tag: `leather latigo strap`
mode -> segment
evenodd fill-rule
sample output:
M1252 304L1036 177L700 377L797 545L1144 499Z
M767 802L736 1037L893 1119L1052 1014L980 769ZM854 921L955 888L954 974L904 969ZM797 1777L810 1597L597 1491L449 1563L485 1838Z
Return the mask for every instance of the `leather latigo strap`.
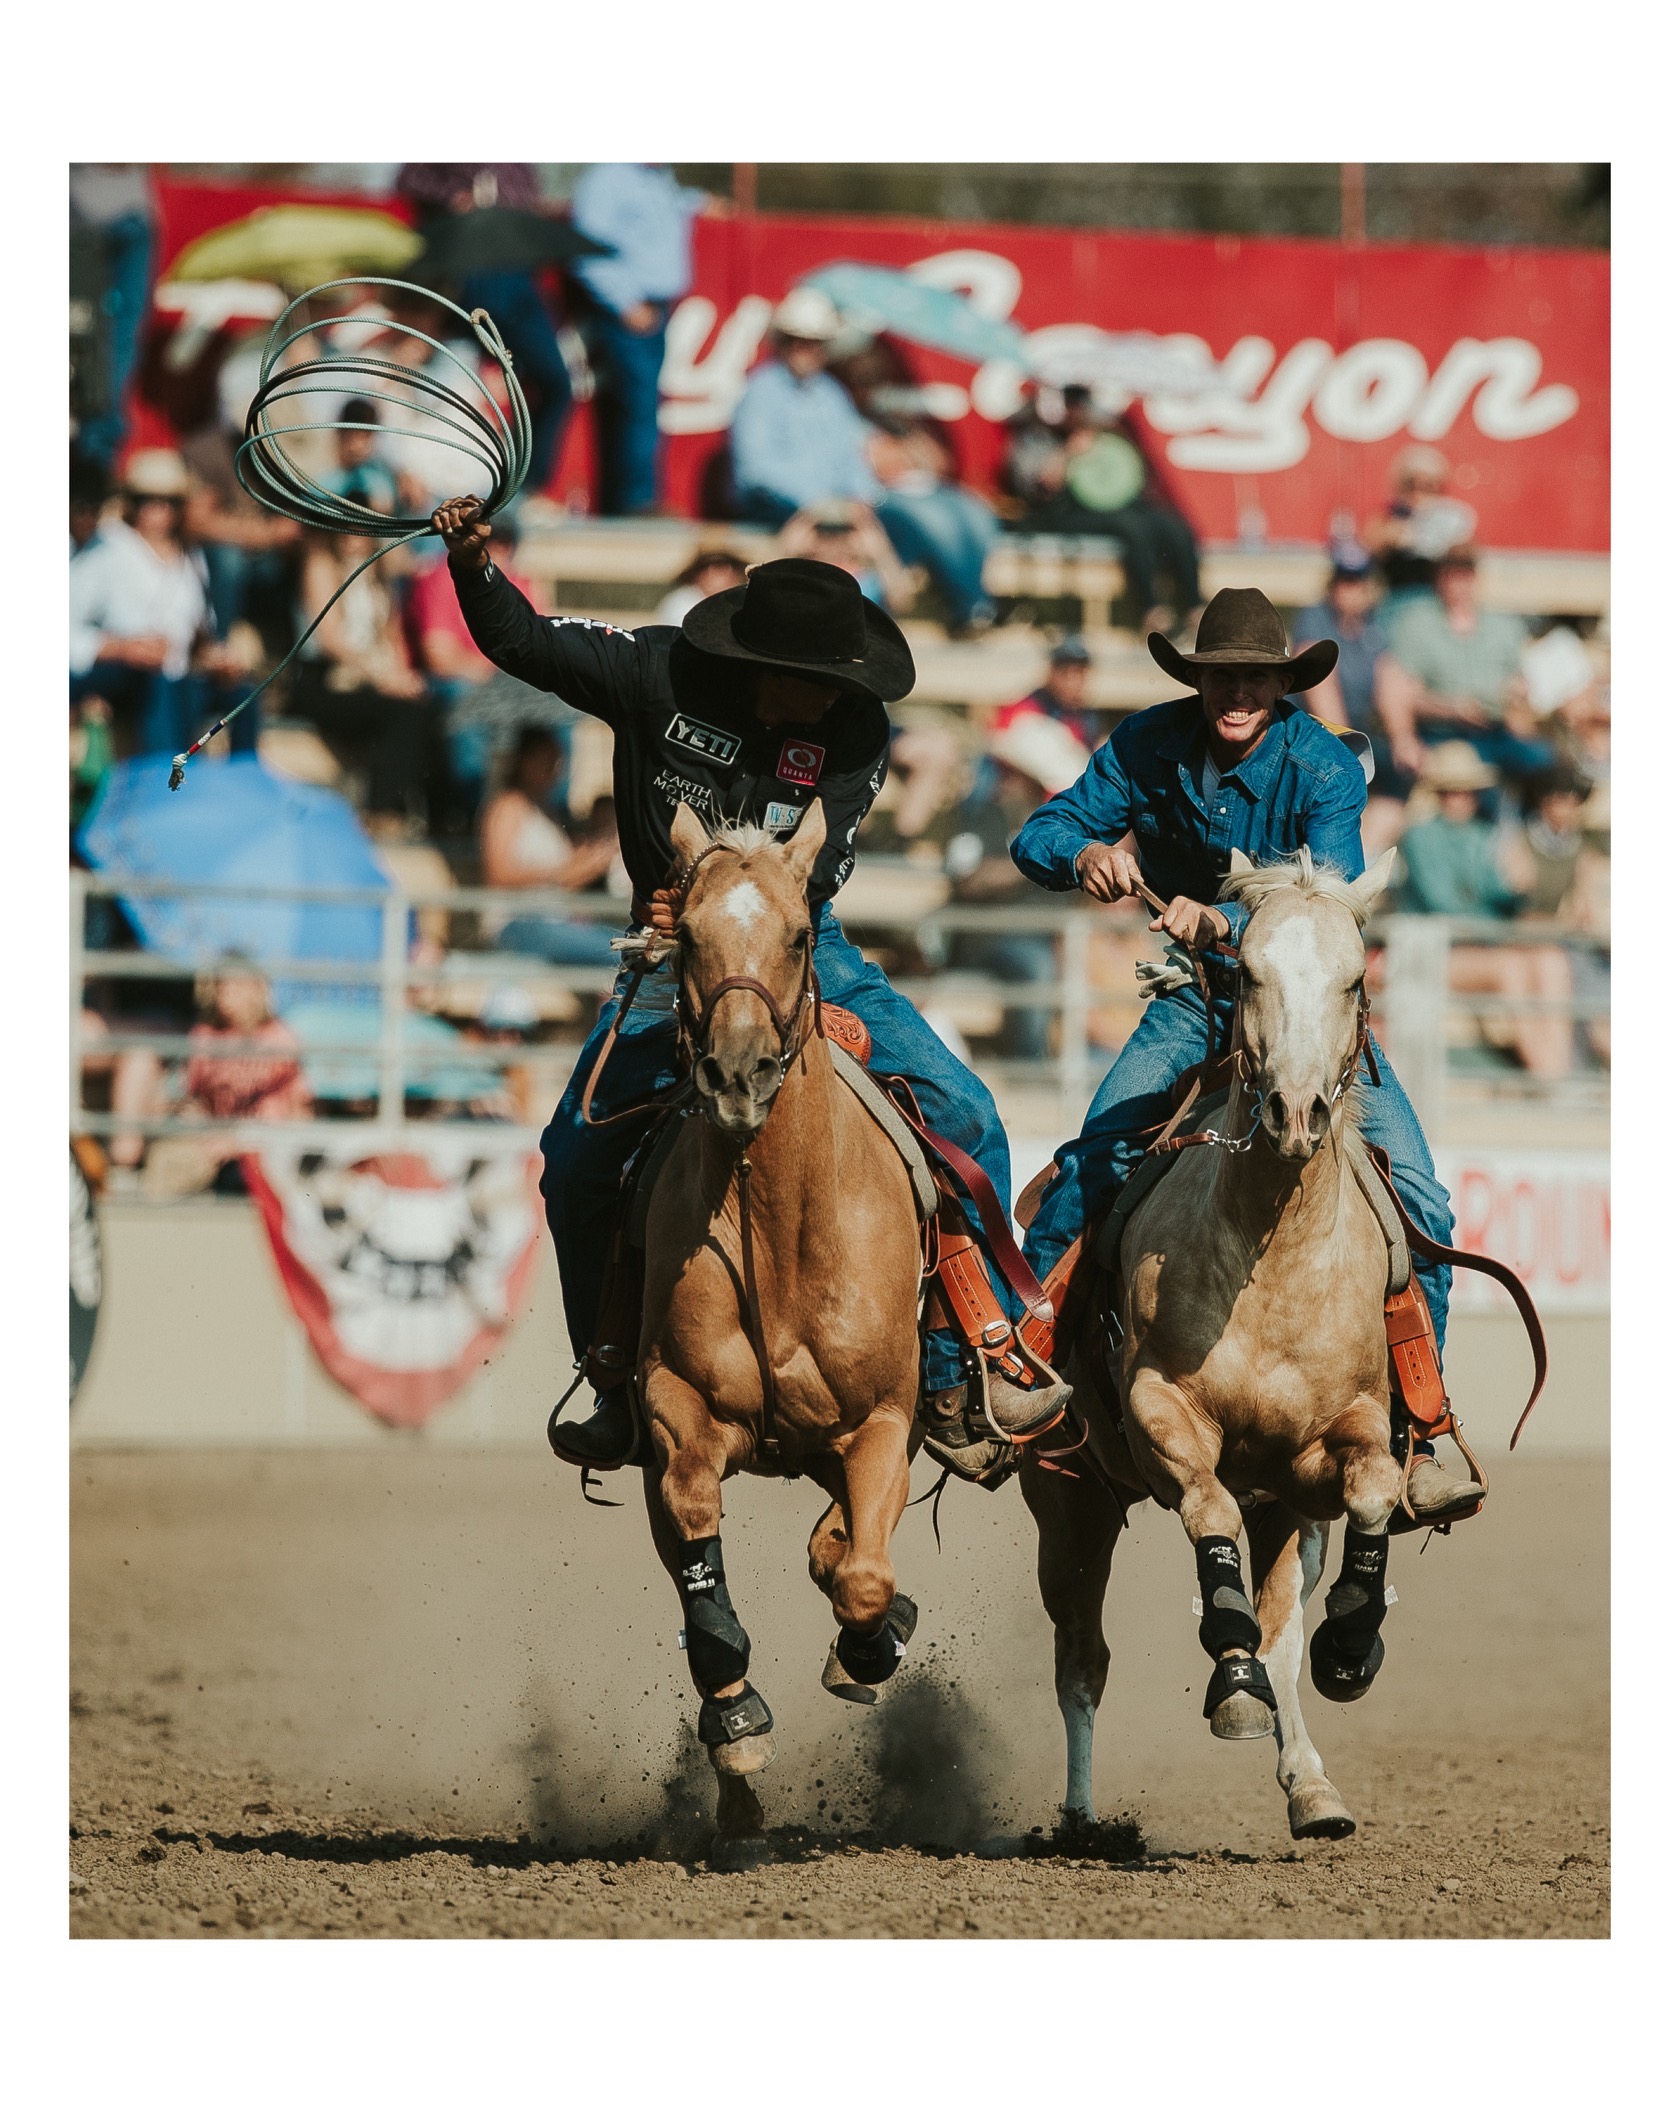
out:
M1041 1283L1022 1255L991 1181L976 1161L926 1125L907 1088L893 1090L900 1108L919 1141L951 1175L976 1206L988 1255L1022 1300L1028 1314L1046 1322L1053 1321L1053 1310Z
M1468 1268L1494 1278L1511 1297L1524 1324L1533 1356L1534 1376L1530 1392L1509 1442L1513 1450L1545 1383L1548 1372L1548 1350L1538 1313L1524 1283L1509 1267L1491 1257L1451 1247L1429 1237L1417 1226L1393 1182L1389 1157L1381 1147L1367 1144L1367 1151L1398 1212L1407 1243L1413 1251L1458 1268Z

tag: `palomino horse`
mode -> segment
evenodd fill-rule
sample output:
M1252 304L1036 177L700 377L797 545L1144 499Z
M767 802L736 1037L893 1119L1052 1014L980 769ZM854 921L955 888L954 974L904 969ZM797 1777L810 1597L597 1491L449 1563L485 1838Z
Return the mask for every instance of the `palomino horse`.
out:
M807 1476L832 1498L809 1540L809 1574L830 1599L839 1628L823 1678L831 1692L866 1703L895 1668L915 1621L915 1605L897 1592L889 1545L905 1506L919 1373L918 1309L923 1251L912 1185L894 1145L838 1076L819 1023L806 886L827 826L815 802L787 844L753 827L709 832L686 805L676 809L671 838L684 866L675 929L678 1006L700 1112L687 1117L659 1172L649 1207L637 1392L653 1454L643 1478L654 1543L682 1601L687 1658L701 1701L700 1732L719 1776L718 1823L725 1836L747 1836L763 1823L749 1779L772 1758L771 1711L747 1680L750 1643L726 1588L721 1539L722 1483L735 1472Z
M1321 1576L1330 1524L1348 1518L1343 1564L1311 1651L1314 1684L1331 1699L1352 1700L1366 1692L1381 1664L1388 1523L1403 1483L1392 1449L1384 1310L1388 1258L1383 1232L1355 1177L1356 1121L1349 1094L1366 1036L1362 924L1387 881L1393 853L1354 883L1314 869L1310 854L1261 870L1235 852L1225 892L1254 910L1240 946L1236 1067L1219 1142L1192 1146L1127 1220L1119 1247L1116 1308L1088 1308L1073 1377L1090 1438L1075 1476L1028 1466L1022 1485L1038 1527L1040 1592L1055 1626L1056 1687L1067 1733L1067 1816L1091 1818L1091 1735L1109 1664L1100 1622L1111 1557L1127 1506L1149 1495L1178 1513L1196 1554L1202 1604L1199 1637L1215 1664L1203 1711L1218 1738L1274 1737L1294 1837L1345 1837L1355 1826L1305 1730L1296 1685L1303 1652L1302 1604ZM1119 1350L1108 1358L1121 1404L1118 1427L1095 1394L1087 1369L1119 1313ZM1247 1524L1256 1606L1244 1592L1237 1534Z

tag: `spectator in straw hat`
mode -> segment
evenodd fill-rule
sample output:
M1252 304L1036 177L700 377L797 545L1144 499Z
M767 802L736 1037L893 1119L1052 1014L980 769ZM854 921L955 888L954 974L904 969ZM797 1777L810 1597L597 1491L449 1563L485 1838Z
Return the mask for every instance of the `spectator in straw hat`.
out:
M172 449L144 449L131 454L121 478L122 516L109 522L70 563L70 671L73 702L95 693L112 705L119 751L174 754L186 745L213 703L231 704L250 665L213 636L204 559L185 543L183 520L190 485L185 461ZM257 722L249 713L232 726L233 749L254 750Z
M1436 813L1408 827L1401 844L1406 874L1396 902L1406 911L1486 920L1514 918L1526 904L1536 872L1531 860L1519 871L1505 855L1499 829L1479 814L1480 799L1497 784L1498 776L1468 742L1455 740L1434 749L1426 762L1422 785L1435 796ZM1575 1025L1563 1006L1573 995L1573 979L1568 954L1562 948L1459 943L1452 949L1448 981L1455 993L1494 996L1503 1001L1548 1003L1560 1011L1483 1019L1482 1034L1499 1048L1511 1050L1526 1070L1554 1079L1570 1071Z

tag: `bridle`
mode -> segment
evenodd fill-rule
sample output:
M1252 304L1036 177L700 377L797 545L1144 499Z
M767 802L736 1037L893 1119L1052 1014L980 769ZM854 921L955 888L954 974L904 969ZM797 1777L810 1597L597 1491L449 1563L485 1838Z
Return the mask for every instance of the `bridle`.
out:
M636 900L634 914L642 935L615 945L636 952L630 957L631 976L587 1080L580 1105L580 1120L591 1128L600 1128L676 1105L681 1097L692 1094L694 1060L704 1053L705 1037L719 1001L730 991L750 991L764 1003L777 1027L779 1087L813 1030L820 1030L820 994L814 972L814 936L807 927L802 981L797 995L785 1011L762 980L736 973L717 983L697 1007L687 980L680 937L680 921L702 864L725 846L713 841L679 869L671 882L657 889L648 903ZM601 1118L592 1114L595 1089L642 981L676 953L676 1011L681 1081L676 1089L666 1088ZM799 1023L808 1016L810 1025L801 1033Z
M689 1073L706 1050L707 1036L719 1002L731 992L748 992L760 1000L770 1014L778 1040L778 1088L818 1022L816 1013L819 997L814 972L812 931L807 925L803 935L803 959L799 989L785 1010L762 980L748 974L730 974L713 985L697 1005L687 976L686 953L679 941L676 968L676 1011L680 1065ZM701 864L721 847L714 842L688 863L672 893L655 894L673 896L671 917L674 934L679 937L681 916Z
M1253 1095L1253 1112L1246 1131L1236 1139L1219 1131L1201 1130L1175 1135L1193 1109L1220 1060L1216 1052L1213 991L1206 965L1194 949L1184 948L1209 1017L1208 1054L1184 1100L1148 1148L1149 1153L1171 1153L1197 1145L1210 1145L1238 1155L1250 1151L1261 1126L1261 1097L1250 1071L1251 1060L1243 1029L1243 984L1239 971L1234 999L1229 1053L1231 1084L1239 1097L1246 1092ZM1330 1094L1328 1106L1332 1113L1344 1098L1364 1056L1373 1086L1382 1086L1370 1032L1370 1000L1364 973L1358 982L1357 1019L1353 1042ZM1233 967L1240 966L1240 950L1227 942L1216 942L1210 952ZM1140 885L1141 894L1159 913L1167 909L1154 893Z

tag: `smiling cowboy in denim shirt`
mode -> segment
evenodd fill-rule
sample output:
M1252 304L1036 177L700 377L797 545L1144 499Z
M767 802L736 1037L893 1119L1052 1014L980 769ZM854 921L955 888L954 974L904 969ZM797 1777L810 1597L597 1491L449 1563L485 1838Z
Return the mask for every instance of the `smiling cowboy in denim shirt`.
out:
M1262 865L1310 848L1315 861L1350 879L1364 871L1359 822L1367 794L1361 765L1347 745L1289 696L1318 683L1336 663L1337 644L1323 640L1291 658L1280 615L1258 590L1223 590L1209 604L1188 657L1154 634L1149 647L1161 666L1197 692L1132 715L1097 751L1080 780L1033 813L1011 847L1022 873L1049 891L1081 888L1103 903L1138 894L1141 883L1169 903L1150 925L1198 951L1238 941L1250 915L1234 901L1214 904L1235 848ZM1064 1145L1024 1247L1033 1269L1044 1278L1086 1225L1101 1220L1172 1107L1172 1087L1207 1051L1209 1016L1200 990L1190 984L1154 997L1091 1104L1080 1136ZM1396 1184L1426 1234L1450 1242L1453 1217L1418 1119L1373 1038L1381 1086L1360 1093L1361 1129L1391 1156ZM1442 1519L1478 1500L1426 1455L1414 1464L1409 1490L1417 1512ZM1419 1260L1416 1267L1440 1345L1444 1346L1449 1278L1444 1264ZM1211 957L1218 1044L1230 1041L1232 984L1229 969Z

